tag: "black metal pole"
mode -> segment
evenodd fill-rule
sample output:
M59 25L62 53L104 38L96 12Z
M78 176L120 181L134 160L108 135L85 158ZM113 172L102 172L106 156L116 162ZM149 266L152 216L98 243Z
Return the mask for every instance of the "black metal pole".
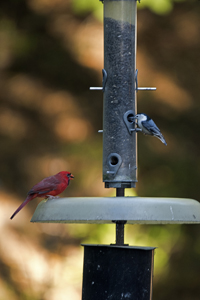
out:
M116 191L116 197L124 197L125 191L125 189L123 188L117 188Z
M124 226L126 222L125 220L121 221L116 221L116 245L124 245ZM117 188L116 191L116 197L124 197L125 189L123 188Z

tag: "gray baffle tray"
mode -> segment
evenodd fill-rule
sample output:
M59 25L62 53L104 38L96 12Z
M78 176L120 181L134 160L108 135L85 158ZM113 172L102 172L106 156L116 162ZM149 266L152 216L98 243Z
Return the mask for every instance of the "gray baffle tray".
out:
M96 223L100 224L107 223L111 223L115 220L126 220L128 224L167 224L200 223L200 203L197 201L192 199L172 198L137 197L72 197L68 198L60 198L45 200L39 203L30 222L69 223Z

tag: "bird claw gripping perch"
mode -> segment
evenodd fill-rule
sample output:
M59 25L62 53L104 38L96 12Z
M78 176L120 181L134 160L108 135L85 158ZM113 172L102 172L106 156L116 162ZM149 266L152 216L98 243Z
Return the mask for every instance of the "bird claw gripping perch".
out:
M61 198L59 196L55 196L47 195L46 198L48 200L56 199Z
M142 129L141 129L137 127L133 129L131 129L131 132L135 131L136 132L142 132Z

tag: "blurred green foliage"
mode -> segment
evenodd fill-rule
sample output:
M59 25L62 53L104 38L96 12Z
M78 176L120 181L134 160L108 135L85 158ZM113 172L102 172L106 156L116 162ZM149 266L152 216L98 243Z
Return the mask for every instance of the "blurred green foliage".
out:
M170 13L172 10L175 2L183 2L186 0L150 0L152 1L145 0L141 0L139 5L138 6L139 9L148 8L154 12L154 13L162 15Z
M140 0L138 4L138 9L142 9L147 8L151 10L153 12L157 14L162 15L170 13L173 9L174 3L179 2L183 2L187 0L150 0L152 1L146 0ZM103 16L102 12L104 7L99 5L98 0L95 1L91 0L73 0L72 3L72 7L74 12L80 15L92 12L96 18L97 17L99 20L103 20Z
M75 14L82 15L87 14L92 12L92 13L98 20L103 21L103 5L100 5L100 4L99 0L94 1L92 0L74 0L76 1L72 1L72 8Z

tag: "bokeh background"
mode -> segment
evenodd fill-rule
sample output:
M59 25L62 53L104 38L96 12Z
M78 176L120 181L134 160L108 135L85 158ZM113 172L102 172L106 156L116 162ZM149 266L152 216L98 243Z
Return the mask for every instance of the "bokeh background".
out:
M0 2L0 200L1 204L0 217L0 300L30 300L81 299L83 254L81 243L113 243L115 239L115 225L90 225L34 224L29 222L39 200L32 201L11 221L10 216L25 198L28 191L35 183L62 170L69 170L76 177L62 196L111 196L115 193L114 189L105 189L102 180L102 135L96 132L102 128L102 93L98 91L89 91L89 86L101 86L103 62L103 4L97 0L5 0ZM137 64L140 86L157 86L157 92L138 92L138 112L144 112L150 115L161 129L168 143L167 148L157 139L138 134L138 152L139 168L137 189L127 190L126 195L180 197L199 199L200 158L199 141L200 124L199 120L200 112L199 90L200 78L200 0L142 0L138 6L138 43ZM170 299L195 300L200 298L200 225L136 226L126 225L125 240L131 245L156 246L153 299L165 300Z

